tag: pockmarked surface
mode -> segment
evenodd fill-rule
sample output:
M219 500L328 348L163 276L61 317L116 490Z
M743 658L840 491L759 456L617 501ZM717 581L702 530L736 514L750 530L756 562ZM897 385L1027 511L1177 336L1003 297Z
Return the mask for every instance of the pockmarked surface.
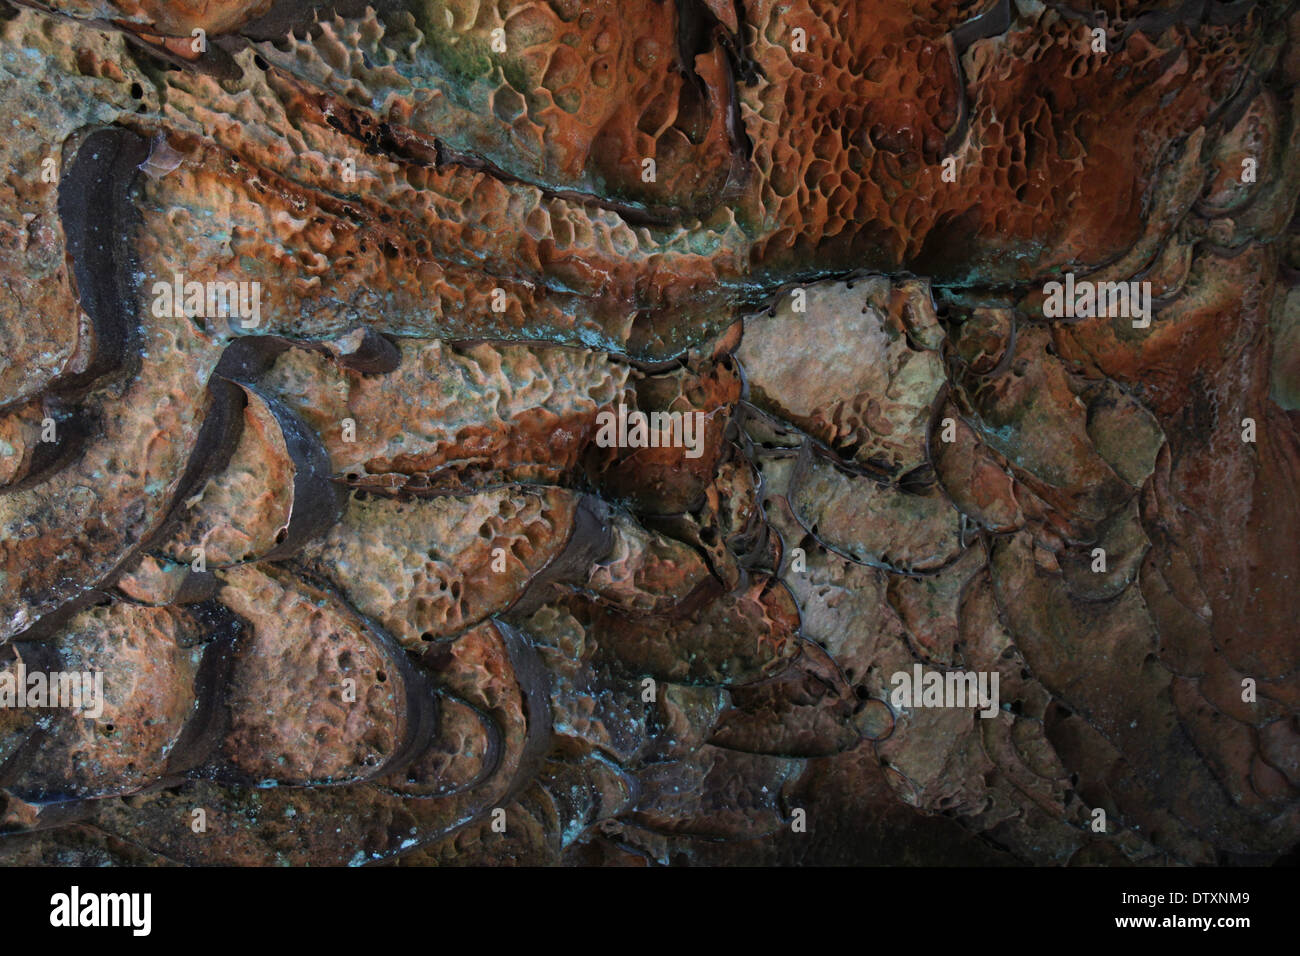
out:
M1294 2L1015 0L370 0L0 0L0 864L310 865L1269 864L1300 847L1300 12Z

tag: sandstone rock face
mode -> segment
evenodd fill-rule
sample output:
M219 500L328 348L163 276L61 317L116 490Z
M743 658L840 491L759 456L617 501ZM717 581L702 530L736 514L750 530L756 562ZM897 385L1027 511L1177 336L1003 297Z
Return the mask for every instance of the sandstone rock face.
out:
M743 0L276 2L0 1L0 704L0 861L202 865L1271 864L1300 848L1300 152L1300 15L1291 4Z

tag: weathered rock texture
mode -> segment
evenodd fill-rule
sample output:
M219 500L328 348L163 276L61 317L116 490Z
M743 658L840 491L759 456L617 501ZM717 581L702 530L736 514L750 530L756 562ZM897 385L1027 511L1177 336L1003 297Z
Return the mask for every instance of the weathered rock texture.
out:
M720 0L254 2L0 1L0 681L59 671L102 675L102 711L0 706L0 863L313 864L1270 864L1300 847L1300 21L1295 3ZM898 702L891 681L915 667L998 676L996 712ZM697 447L608 447L601 422L617 411L698 417ZM1069 274L1071 283L1149 283L1152 313L1060 314L1048 295Z

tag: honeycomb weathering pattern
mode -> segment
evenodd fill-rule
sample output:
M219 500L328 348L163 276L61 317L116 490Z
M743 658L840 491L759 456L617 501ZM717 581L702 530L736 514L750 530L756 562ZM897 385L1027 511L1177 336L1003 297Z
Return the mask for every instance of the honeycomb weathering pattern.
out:
M102 713L0 706L0 862L143 864L1254 864L1286 859L1300 843L1300 338L1300 15L1294 3L690 0L318 2L27 0L0 4L0 333L0 693L31 672L102 673ZM892 677L915 668L998 676L996 711L899 703ZM1062 317L1047 306L1047 283L1149 282L1151 316ZM599 422L617 408L701 416L700 447L605 447ZM253 291L256 316L161 304L155 283Z

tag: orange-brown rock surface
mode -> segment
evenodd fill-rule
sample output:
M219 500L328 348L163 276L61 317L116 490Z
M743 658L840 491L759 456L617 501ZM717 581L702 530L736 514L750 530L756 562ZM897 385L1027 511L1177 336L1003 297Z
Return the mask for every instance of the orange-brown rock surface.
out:
M1300 844L1300 19L1295 3L730 0L216 2L0 0L0 715L0 861L150 864L1259 864L1293 857ZM991 700L898 695L899 677L924 673L995 690Z

